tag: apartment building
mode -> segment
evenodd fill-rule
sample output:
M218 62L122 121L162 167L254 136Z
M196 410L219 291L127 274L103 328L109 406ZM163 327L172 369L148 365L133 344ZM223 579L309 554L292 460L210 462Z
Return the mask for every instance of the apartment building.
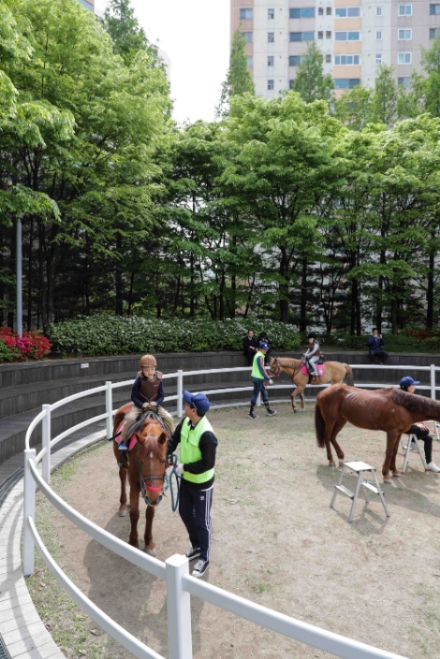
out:
M95 4L95 0L79 0L80 3L86 8L95 13L95 9L94 4Z
M440 0L436 3L423 0L231 0L231 34L239 27L245 39L249 70L253 78L257 94L271 98L290 87L296 75L296 68L300 63L310 41L315 41L323 53L325 73L332 74L338 94L359 84L368 87L373 87L379 64L393 65L397 83L408 87L412 71L421 69L421 46L428 49L436 35L440 35Z

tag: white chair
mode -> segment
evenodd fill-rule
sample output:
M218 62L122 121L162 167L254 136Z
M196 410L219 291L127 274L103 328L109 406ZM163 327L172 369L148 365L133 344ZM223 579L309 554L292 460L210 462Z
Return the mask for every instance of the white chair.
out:
M402 447L403 450L398 452L404 456L404 460L402 469L401 473L405 475L410 453L414 452L418 452L423 465L425 471L427 470L427 466L422 448L415 434L408 434L408 441L406 446Z

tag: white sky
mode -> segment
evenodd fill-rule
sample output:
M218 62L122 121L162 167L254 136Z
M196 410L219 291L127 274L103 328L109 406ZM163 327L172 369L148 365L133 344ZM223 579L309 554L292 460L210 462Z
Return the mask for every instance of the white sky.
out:
M141 27L143 27L150 42L154 43L166 53L170 62L171 96L174 101L174 119L181 124L186 120L193 122L199 119L210 121L214 119L215 109L219 102L221 85L226 76L229 62L230 22L230 0L131 0L131 4ZM107 0L95 0L96 8L104 10Z

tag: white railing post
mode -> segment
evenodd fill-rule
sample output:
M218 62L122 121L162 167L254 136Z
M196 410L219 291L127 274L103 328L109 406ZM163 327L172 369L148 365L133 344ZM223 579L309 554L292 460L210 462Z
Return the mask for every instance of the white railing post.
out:
M35 460L36 454L36 449L28 449L24 451L25 456L24 471L24 500L23 513L24 517L23 530L23 570L24 576L29 576L33 574L34 570L34 540L27 521L29 517L35 518L35 505L36 485L29 467L29 460Z
M182 370L178 370L177 383L177 415L179 418L182 417L183 413L182 399L183 395L183 372Z
M431 398L436 399L436 365L431 363L430 368L430 376L431 383L430 381L431 387Z
M106 403L106 415L107 413L106 421L106 425L107 439L111 438L113 434L113 410L111 381L106 381L105 399Z
M43 403L42 408L46 413L42 420L42 446L45 451L42 461L42 475L44 480L50 485L51 459L51 451L50 447L51 435L51 406Z
M175 554L165 561L166 569L167 604L168 622L168 647L169 659L192 659L192 642L191 619L190 594L182 589L182 576L189 573L189 568L188 559L184 556Z

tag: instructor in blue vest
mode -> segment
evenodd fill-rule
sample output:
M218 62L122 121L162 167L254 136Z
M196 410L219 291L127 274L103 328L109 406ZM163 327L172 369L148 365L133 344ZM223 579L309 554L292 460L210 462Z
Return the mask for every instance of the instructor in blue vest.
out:
M189 561L198 559L192 572L193 577L202 577L208 568L210 559L212 527L211 522L211 510L215 472L214 468L218 441L208 420L205 415L210 410L210 402L204 393L197 393L193 394L188 391L184 391L183 396L185 403L185 417L176 428L171 437L167 442L167 453L172 454L180 443L180 462L177 466L177 472L181 477L179 508L179 513L189 535L191 546L186 555Z

